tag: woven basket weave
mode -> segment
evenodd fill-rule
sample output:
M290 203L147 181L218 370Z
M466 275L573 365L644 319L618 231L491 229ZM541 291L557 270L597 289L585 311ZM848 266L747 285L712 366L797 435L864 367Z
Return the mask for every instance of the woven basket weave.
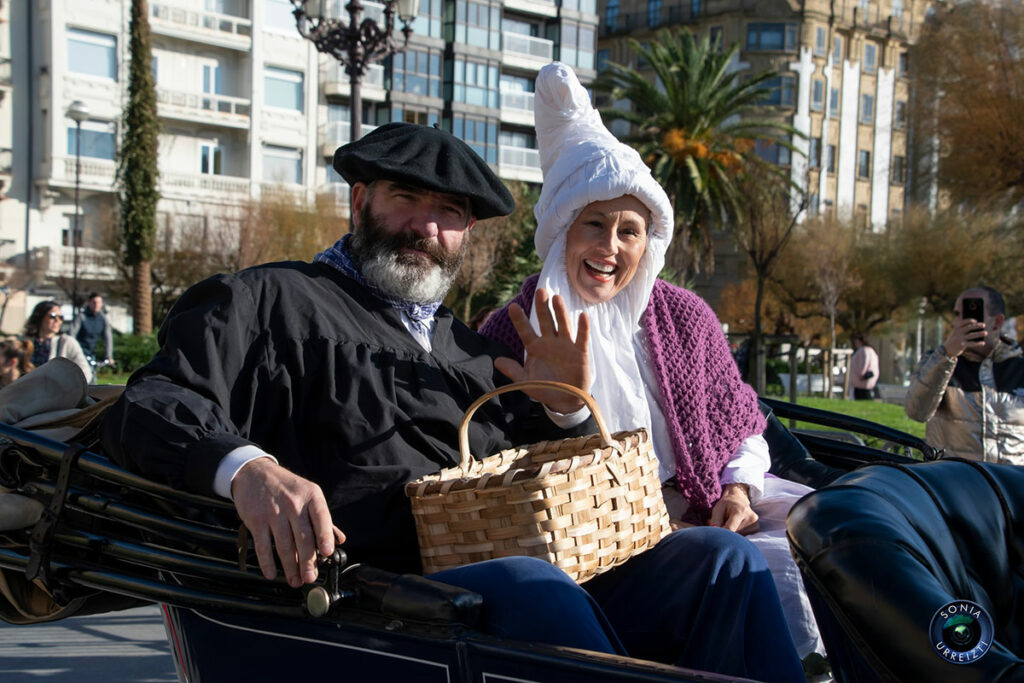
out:
M488 392L467 409L459 428L461 465L407 483L405 490L411 501L425 574L498 557L527 555L544 559L558 566L580 583L620 564L658 543L671 529L661 490L658 464L646 429L609 434L600 410L588 394L568 385L554 382L517 382ZM585 401L597 422L599 434L507 449L477 461L469 451L468 424L478 407L498 394L527 388L557 388L574 394Z

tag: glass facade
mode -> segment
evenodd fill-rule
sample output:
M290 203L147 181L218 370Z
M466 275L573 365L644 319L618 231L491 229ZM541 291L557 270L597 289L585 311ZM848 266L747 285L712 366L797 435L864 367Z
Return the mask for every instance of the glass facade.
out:
M265 144L263 151L263 181L273 183L301 184L303 176L302 171L302 163L303 159L302 150Z
M746 49L752 51L795 51L797 43L797 25L793 23L753 23L748 25Z
M455 114L452 121L452 134L463 140L478 154L489 163L497 163L498 125L496 120L483 117L477 117Z
M457 57L454 61L454 72L453 97L454 101L486 107L498 107L499 77L499 70L497 64Z
M441 53L437 50L415 49L407 49L406 51L397 53L392 57L392 89L396 91L435 97L441 97Z
M500 50L501 10L500 4L493 4L474 2L470 0L455 0L455 42L496 50Z

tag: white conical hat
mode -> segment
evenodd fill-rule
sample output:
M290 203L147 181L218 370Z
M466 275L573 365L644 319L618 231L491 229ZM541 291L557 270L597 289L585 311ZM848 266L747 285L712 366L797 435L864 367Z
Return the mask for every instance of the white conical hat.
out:
M534 210L538 224L535 240L537 251L544 263L537 286L563 296L574 324L580 312L587 312L591 321L591 366L593 370L592 391L613 430L650 427L651 415L639 363L634 353L634 336L663 263L673 232L672 208L667 195L635 150L619 141L608 131L572 69L556 61L544 67L537 76L535 98L535 122L544 180L542 191ZM651 212L647 246L632 280L611 301L589 304L572 289L566 272L565 251L567 230L584 206L629 195L638 198ZM530 319L537 328L536 310Z

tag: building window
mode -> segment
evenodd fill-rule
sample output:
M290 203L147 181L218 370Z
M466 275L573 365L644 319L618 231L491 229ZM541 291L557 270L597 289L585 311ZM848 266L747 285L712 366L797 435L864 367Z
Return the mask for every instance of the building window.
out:
M814 54L817 56L825 56L826 52L827 32L826 28L820 26L815 28Z
M295 8L289 0L263 0L263 11L264 17L263 26L267 29L277 32L297 35L295 18L292 13Z
M560 61L569 65L590 70L594 69L594 31L591 26L579 24L573 21L563 21L561 37L559 48Z
M905 51L899 53L897 64L897 77L904 78L908 75L909 61L909 53Z
M414 94L440 97L441 69L441 60L439 52L414 49L408 49L403 52L396 53L392 59L393 71L393 90Z
M617 27L617 21L619 13L619 4L618 0L608 0L605 10L604 22L609 32L615 32Z
M759 139L755 142L755 153L762 159L768 162L782 166L789 166L791 159L791 152L789 148L775 142Z
M861 99L860 123L865 124L872 124L874 115L874 99L873 95L867 94L862 94Z
M498 127L496 121L481 118L459 115L454 115L453 120L453 135L463 140L479 155L488 163L495 164L497 160Z
M222 156L220 146L215 142L205 142L200 144L200 173L203 175L221 175L222 171Z
M88 120L81 123L81 156L90 158L114 161L116 157L116 128L114 122ZM67 152L69 156L76 156L78 149L78 139L77 128L74 122L68 121L67 130Z
M865 73L875 73L877 66L877 46L867 41L864 46L864 62L863 69Z
M602 71L607 69L610 59L610 49L601 49L597 51L596 63L597 71Z
M68 28L66 33L67 39L68 71L102 78L117 80L117 41L116 36L77 29Z
M561 4L562 8L578 11L582 13L592 14L596 14L596 0L564 0Z
M903 0L892 0L891 12L891 16L898 19L902 17L903 11Z
M821 137L810 139L810 144L808 152L808 160L809 168L814 169L820 168L821 160Z
M834 36L832 43L832 55L834 64L841 64L843 60L843 40L841 36Z
M500 5L492 5L464 0L456 0L455 7L456 15L455 42L460 42L475 46L497 50L500 49L501 12Z
M264 105L300 112L303 111L303 72L282 69L268 66L264 70Z
M811 109L815 111L822 111L824 108L824 98L825 84L824 80L815 78L812 83Z
M748 25L747 32L747 50L756 51L794 51L796 47L796 23L753 23Z
M894 185L898 185L903 186L906 182L906 161L904 156L897 156L899 155L893 157L892 168L892 174L891 183Z
M426 126L433 126L439 122L440 118L439 111L430 109L420 108L412 108L400 106L394 106L390 121L409 123Z
M71 238L72 232L75 236L76 246L83 247L83 236L84 216L80 217L76 225L76 218L74 213L69 214L65 214L64 217L67 227L62 229L62 246L67 247L72 247Z
M830 174L834 174L836 169L836 155L837 149L835 145L827 145L826 150L826 171Z
M647 9L647 16L648 26L653 28L659 26L661 21L661 16L662 0L648 0Z
M830 89L829 118L839 118L840 102L840 93L838 88L834 87Z
M859 179L870 179L871 163L871 158L870 151L866 150L859 150L858 157L857 175Z
M302 168L303 158L302 151L294 148L265 145L263 149L263 181L275 183L302 184Z
M894 109L894 127L900 129L906 128L907 122L907 103L904 101L896 101Z
M442 0L422 0L419 4L419 10L416 18L412 24L413 33L420 36L426 36L436 38L443 38L442 28L443 4ZM291 23L294 31L294 19Z
M762 106L792 106L794 102L795 80L793 76L784 75L765 80L762 86L772 90L761 98L757 103Z
M703 0L690 0L690 6L691 18L695 18L699 17L702 13L702 8Z
M808 217L812 218L818 216L819 196L815 192L808 195L807 211Z
M454 60L454 101L485 107L498 107L499 77L497 65L463 59L459 57Z
M866 14L869 10L870 4L870 0L857 0L857 8L862 14Z

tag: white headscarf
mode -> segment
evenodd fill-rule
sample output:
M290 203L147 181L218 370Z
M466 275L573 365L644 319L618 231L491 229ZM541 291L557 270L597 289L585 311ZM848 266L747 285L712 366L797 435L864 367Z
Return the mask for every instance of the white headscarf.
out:
M538 224L535 241L538 254L544 263L537 286L564 297L573 324L581 311L588 314L591 324L590 358L593 371L592 392L613 431L651 426L651 414L633 341L642 313L646 309L658 273L662 269L673 229L673 213L669 199L636 150L618 141L605 127L572 69L555 61L541 69L536 81L535 120L544 184L534 211ZM647 246L632 280L610 301L590 305L573 291L567 276L565 257L567 230L583 208L592 203L629 195L636 197L651 211L651 221L647 237ZM536 330L538 326L535 309L530 316Z

